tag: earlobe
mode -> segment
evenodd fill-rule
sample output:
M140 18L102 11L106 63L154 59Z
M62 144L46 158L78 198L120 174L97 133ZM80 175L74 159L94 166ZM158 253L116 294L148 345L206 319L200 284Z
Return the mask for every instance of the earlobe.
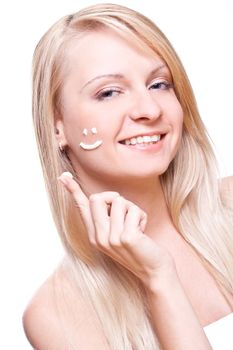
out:
M55 133L58 144L59 147L62 152L67 144L66 138L64 132L64 126L62 120L57 120L55 123Z

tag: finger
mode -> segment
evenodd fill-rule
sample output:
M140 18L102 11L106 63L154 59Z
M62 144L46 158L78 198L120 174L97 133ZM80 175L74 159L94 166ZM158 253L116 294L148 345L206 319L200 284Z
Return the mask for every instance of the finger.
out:
M132 204L128 207L127 215L126 213L125 219L124 232L122 233L121 240L122 244L126 245L126 246L131 244L138 238L138 234L142 234L141 228L141 224L142 220L145 220L145 213L139 208L136 205Z
M106 203L107 204L112 204L112 201L116 198L120 196L121 195L117 192L113 191L103 191L105 192L95 193L90 195L89 199L90 201L91 197L93 198L97 197L103 199Z
M119 196L115 198L114 199L111 206L110 221L110 231L109 244L113 247L117 247L121 246L120 237L124 229L124 224L125 216L127 211L128 205L127 201L123 198L123 197Z
M73 197L76 205L79 209L81 217L86 227L89 234L89 235L93 236L94 235L92 223L92 219L89 205L89 201L79 185L73 178L71 174L67 172L65 172L58 178L59 180Z
M147 222L147 214L143 211L142 211L140 224L140 228L143 233L144 233L146 228Z
M68 172L65 172L58 178L70 193L72 194L74 198L76 203L85 204L89 203L88 202L88 199L77 182L74 180L72 174Z
M110 219L108 206L110 205L111 206L114 199L115 198L120 196L117 192L101 192L103 193L92 194L89 198L91 214L92 214L93 221L95 228L95 236L97 244L103 248L108 248L109 244L108 245L110 233Z

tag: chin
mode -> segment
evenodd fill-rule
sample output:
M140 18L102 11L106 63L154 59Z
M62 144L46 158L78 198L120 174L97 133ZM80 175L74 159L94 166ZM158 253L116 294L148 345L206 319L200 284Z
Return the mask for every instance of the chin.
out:
M137 171L133 172L133 171L124 172L117 178L122 178L126 181L128 180L126 179L137 180L141 180L145 181L146 180L158 178L160 176L165 173L168 167L167 165L166 167L154 169L140 169Z

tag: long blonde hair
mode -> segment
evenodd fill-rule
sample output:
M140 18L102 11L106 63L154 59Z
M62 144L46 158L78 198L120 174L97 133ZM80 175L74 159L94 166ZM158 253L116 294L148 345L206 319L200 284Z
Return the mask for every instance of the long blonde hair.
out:
M59 109L59 99L64 77L66 52L72 40L87 32L104 28L109 28L150 54L156 53L165 61L169 68L173 79L175 92L184 112L184 122L182 142L177 154L167 170L161 177L161 181L169 210L175 225L184 238L196 251L224 292L233 294L233 241L232 237L233 227L229 213L223 205L219 192L218 174L215 159L206 130L200 118L193 93L185 71L177 55L168 40L155 24L141 14L122 6L111 4L99 4L84 9L74 14L66 16L53 25L38 43L34 56L33 75L33 116L41 161L54 219L59 233L73 264L74 272L85 295L98 315L111 349L120 350L158 349L159 347L151 326L149 312L143 296L144 291L137 279L129 272L102 254L93 250L88 241L84 227L70 197L58 183L57 178L63 171L70 171L75 174L73 167L65 153L59 150L55 134L55 123L56 114Z

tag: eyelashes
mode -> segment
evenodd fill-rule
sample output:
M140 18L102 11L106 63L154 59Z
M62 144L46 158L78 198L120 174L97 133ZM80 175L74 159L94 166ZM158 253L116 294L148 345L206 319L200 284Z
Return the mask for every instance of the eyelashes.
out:
M162 81L154 83L150 86L150 88L162 90L167 90L171 88L173 88L173 84L167 81Z
M99 92L95 95L95 99L99 100L97 101L109 100L113 98L118 96L123 93L123 90L122 90L118 88L111 87L104 89ZM154 83L149 86L149 89L156 90L168 90L172 88L173 88L173 84L171 82L164 80L163 81L159 81Z
M104 90L103 90L96 95L96 99L100 101L105 99L109 99L120 94L121 92L122 91L116 88L109 88Z

